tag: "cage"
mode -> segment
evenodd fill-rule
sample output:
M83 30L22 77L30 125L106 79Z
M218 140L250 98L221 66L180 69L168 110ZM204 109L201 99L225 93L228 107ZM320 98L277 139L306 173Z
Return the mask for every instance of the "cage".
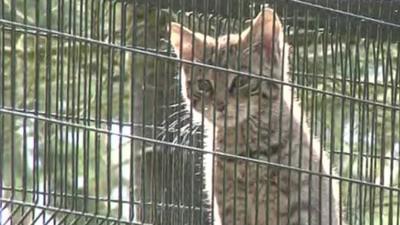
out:
M339 212L344 224L400 224L400 180L399 165L400 139L400 3L396 1L354 0L293 0L279 1L239 0L39 0L0 0L0 224L213 224L212 217L214 205L209 193L205 193L205 157L220 158L308 174L312 172L257 158L253 155L243 155L205 150L204 139L214 134L204 128L205 118L198 124L193 119L193 110L183 101L180 69L187 64L212 71L227 72L239 77L248 77L293 90L291 98L300 101L301 122L315 140L319 140L321 146L318 150L325 153L330 160L325 178L338 183L337 196ZM184 60L171 46L170 23L176 22L192 30L214 37L242 32L265 6L273 9L282 23L283 40L288 44L288 81L272 78L261 78L255 74L242 72L209 63ZM279 121L289 125L292 121Z

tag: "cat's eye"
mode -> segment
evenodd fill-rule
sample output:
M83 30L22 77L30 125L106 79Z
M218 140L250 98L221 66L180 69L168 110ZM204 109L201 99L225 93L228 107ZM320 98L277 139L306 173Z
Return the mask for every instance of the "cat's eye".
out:
M249 79L248 77L238 76L233 80L233 81L231 85L231 89L239 88L237 89L239 89L248 85L249 83Z
M205 79L199 79L201 80L197 80L198 89L203 92L211 92L212 90L212 85L210 81Z

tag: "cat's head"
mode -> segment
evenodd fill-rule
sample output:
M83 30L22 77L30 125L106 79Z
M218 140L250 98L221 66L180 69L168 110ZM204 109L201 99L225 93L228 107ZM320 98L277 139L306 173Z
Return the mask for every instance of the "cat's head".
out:
M278 16L274 16L273 10L268 8L258 14L256 18L252 20L252 25L239 34L229 34L215 39L200 33L195 33L177 23L170 23L170 40L176 54L183 59L207 64L215 66L268 77L281 80L285 75L283 63L283 28ZM182 63L182 92L185 99L198 113L202 113L211 122L214 118L214 110L217 125L222 125L227 117L227 127L235 126L237 117L239 122L247 120L248 115L253 116L259 112L259 108L266 108L265 106L272 98L276 98L279 92L278 86L272 83L230 72Z

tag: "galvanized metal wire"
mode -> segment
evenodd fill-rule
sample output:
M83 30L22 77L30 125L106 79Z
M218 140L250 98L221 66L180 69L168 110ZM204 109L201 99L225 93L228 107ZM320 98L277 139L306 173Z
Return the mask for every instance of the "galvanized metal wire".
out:
M211 224L209 206L206 199L202 159L207 155L328 178L339 183L340 213L350 225L363 224L400 224L400 3L396 1L295 0L281 1L238 0L102 0L0 0L0 224ZM320 140L322 148L329 156L332 170L327 174L240 155L204 150L203 138L211 133L203 129L204 121L198 125L192 121L193 109L186 110L180 92L181 75L178 69L185 64L229 74L242 76L291 88L301 104L302 122L310 124L310 132ZM285 40L291 47L289 58L291 81L285 81L199 62L179 59L171 49L166 29L169 22L176 21L194 30L214 36L242 31L265 3L277 11L285 26Z

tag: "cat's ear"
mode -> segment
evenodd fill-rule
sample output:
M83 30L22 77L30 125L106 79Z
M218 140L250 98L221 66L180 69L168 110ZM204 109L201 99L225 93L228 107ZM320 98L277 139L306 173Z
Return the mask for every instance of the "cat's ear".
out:
M248 27L242 34L242 42L244 42L244 46L262 46L264 51L264 57L269 63L271 60L271 56L275 61L280 59L283 46L283 27L279 18L276 14L274 16L274 11L269 8L264 8L252 21L252 28ZM263 43L260 45L258 44Z
M192 60L197 59L202 61L203 56L204 48L212 47L215 41L212 37L206 36L206 38L203 34L195 32L194 33L189 29L181 25L182 24L172 22L167 28L169 31L171 44L174 49L175 53L180 57L187 60Z

